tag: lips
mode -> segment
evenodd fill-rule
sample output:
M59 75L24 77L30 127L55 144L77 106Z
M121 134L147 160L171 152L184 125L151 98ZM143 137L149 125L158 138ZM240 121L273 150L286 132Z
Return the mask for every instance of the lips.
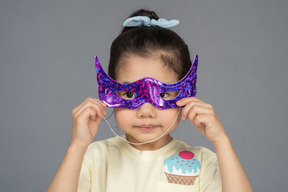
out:
M160 125L146 124L141 124L143 125L138 125L134 127L137 128L143 131L151 131L159 127L160 127Z

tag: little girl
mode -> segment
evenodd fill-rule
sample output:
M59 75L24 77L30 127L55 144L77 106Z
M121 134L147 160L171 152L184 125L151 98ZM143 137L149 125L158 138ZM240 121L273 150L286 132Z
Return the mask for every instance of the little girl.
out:
M187 88L187 76L191 77L195 85L196 78L197 57L191 62L188 47L178 35L168 28L176 25L179 21L173 20L169 21L159 18L154 12L140 9L133 13L124 23L124 29L113 42L111 47L110 60L108 72L109 76L98 70L102 69L96 57L97 76L100 90L105 89L100 86L102 75L111 80L111 84L107 83L102 84L109 88L104 90L112 93L104 93L113 99L98 97L102 100L89 97L77 107L73 109L72 138L64 158L47 191L81 191L102 192L107 191L112 192L123 191L127 192L190 191L224 191L229 192L242 191L253 191L251 186L228 137L212 106L195 97L196 89L192 87L195 94L169 89L169 84L181 85L183 89ZM212 142L217 154L203 147L191 147L181 141L171 137L169 133L175 130L180 121L182 115L182 120L188 120L204 135ZM115 108L115 119L119 128L126 132L123 136L91 143L98 130L99 123L106 114L106 106ZM114 84L118 87L125 87L112 96ZM160 93L157 92L157 88L167 90ZM139 98L139 96L145 92L145 98ZM137 86L130 90L127 90L129 86ZM118 99L114 106L113 97Z

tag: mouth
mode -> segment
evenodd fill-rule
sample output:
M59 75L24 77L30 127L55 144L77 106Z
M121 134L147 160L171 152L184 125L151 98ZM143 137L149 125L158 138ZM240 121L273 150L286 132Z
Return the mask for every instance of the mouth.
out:
M139 129L143 131L151 131L155 129L160 127L160 125L145 124L141 125L135 126L134 127Z

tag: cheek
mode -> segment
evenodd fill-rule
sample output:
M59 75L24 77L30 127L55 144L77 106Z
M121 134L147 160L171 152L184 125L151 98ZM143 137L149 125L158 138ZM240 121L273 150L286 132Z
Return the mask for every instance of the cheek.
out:
M178 108L172 108L170 109L164 109L162 113L164 117L165 116L167 117L165 118L170 117L175 117L172 119L175 119L180 109Z
M175 120L175 123L173 127L177 126L180 120L181 115L181 111L178 111L181 109L175 108L171 109L165 109L161 114L161 119L163 123L165 123L166 126L171 126L171 125Z
M130 110L128 109L117 108L115 109L114 110L115 119L119 127L122 127L124 123L124 125L125 127L125 124L129 124L129 118L127 118L132 116L130 115L132 115Z
M123 116L123 113L121 109L114 109L114 110L115 119L117 123L118 125L121 121L121 117Z

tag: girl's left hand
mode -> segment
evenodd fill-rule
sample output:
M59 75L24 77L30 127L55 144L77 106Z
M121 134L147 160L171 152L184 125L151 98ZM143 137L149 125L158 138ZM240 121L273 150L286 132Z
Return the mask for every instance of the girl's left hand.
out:
M223 140L227 135L223 126L221 122L217 116L212 105L206 103L195 97L187 97L189 98L184 98L180 100L176 103L178 106L184 106L182 109L182 119L187 121L188 117L191 123L191 124L195 125L198 130L204 135L214 144L219 141Z

